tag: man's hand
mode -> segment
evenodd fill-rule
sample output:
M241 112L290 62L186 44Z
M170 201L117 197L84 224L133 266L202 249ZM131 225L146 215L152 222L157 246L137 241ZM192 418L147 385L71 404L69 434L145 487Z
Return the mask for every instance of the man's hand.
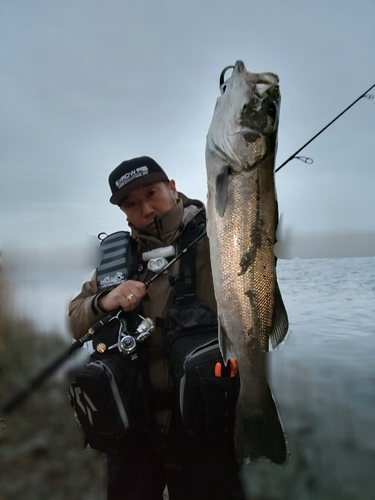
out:
M110 292L99 298L98 304L101 309L109 312L120 307L127 312L134 310L140 303L147 292L146 286L142 282L129 280L122 283Z

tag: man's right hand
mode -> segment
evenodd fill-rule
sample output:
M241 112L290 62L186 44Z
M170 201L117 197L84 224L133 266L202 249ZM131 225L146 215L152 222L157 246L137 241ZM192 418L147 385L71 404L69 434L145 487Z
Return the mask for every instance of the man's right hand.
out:
M146 294L147 290L145 284L138 281L129 280L122 283L108 293L99 298L98 304L101 309L108 312L112 311L120 307L127 312L134 310L140 303Z

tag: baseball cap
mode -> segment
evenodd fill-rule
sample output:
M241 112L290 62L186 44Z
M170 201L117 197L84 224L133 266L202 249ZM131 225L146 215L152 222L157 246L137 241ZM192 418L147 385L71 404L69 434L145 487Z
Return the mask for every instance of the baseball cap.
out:
M124 161L117 167L113 170L109 176L109 183L112 193L110 200L112 204L118 205L125 196L135 189L146 184L150 184L169 180L163 169L151 158L146 156L140 157Z

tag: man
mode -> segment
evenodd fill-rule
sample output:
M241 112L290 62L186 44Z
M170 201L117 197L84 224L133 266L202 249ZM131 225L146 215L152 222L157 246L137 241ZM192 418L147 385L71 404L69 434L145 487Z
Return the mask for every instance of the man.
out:
M154 320L158 317L161 326L155 329L149 339L144 343L147 354L149 382L153 396L157 401L154 408L154 415L159 439L155 439L155 432L145 431L139 439L134 450L125 450L121 457L107 456L108 470L108 500L162 500L164 487L168 485L169 499L174 500L219 500L244 499L238 476L238 466L235 460L232 440L207 444L198 442L185 429L181 416L177 410L176 399L168 354L166 336L167 328L162 322L169 318L173 298L179 293L171 280L181 275L180 261L177 261L146 290L144 283L156 274L146 268L134 279L130 279L109 291L99 292L96 282L96 275L88 282L83 285L81 293L71 301L69 312L74 338L81 338L92 325L115 309L122 308L125 315L137 310L144 316ZM150 157L141 157L122 162L108 177L112 195L109 202L119 206L126 216L133 238L137 241L139 260L143 252L173 245L179 253L181 243L199 215L204 218L204 206L200 201L189 199L177 190L174 181L169 179L163 169ZM193 279L185 280L194 283L194 293L199 301L198 309L203 304L205 311L200 317L203 323L216 322L216 304L213 290L208 239L206 235L196 244Z

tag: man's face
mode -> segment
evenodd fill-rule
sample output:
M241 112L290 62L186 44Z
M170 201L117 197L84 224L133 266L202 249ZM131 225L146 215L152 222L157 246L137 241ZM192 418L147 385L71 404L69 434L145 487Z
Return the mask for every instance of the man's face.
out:
M121 201L120 207L125 213L128 220L138 231L157 236L157 229L154 222L154 217L164 213L171 209L177 202L178 194L175 186L175 182L172 180L167 183L160 182L145 186L141 186L133 191Z

